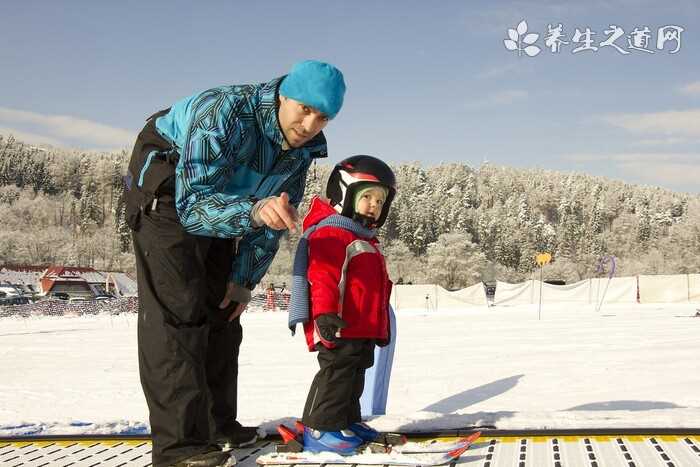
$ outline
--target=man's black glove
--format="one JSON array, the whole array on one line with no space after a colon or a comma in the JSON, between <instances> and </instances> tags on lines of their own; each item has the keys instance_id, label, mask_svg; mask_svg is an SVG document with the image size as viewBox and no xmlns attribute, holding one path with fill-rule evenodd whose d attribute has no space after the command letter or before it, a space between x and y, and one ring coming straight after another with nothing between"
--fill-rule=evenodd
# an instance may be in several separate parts
<instances>
[{"instance_id":1,"label":"man's black glove","mask_svg":"<svg viewBox=\"0 0 700 467\"><path fill-rule=\"evenodd\" d=\"M347 323L334 313L325 313L316 318L314 325L323 345L328 348L334 348L338 342L340 329L347 327Z\"/></svg>"}]
</instances>

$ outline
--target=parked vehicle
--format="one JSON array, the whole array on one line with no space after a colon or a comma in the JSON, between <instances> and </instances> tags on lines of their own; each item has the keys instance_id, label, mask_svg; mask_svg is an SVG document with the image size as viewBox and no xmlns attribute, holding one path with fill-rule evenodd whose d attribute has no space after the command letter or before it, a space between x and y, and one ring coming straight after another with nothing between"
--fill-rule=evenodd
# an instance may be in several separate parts
<instances>
[{"instance_id":1,"label":"parked vehicle","mask_svg":"<svg viewBox=\"0 0 700 467\"><path fill-rule=\"evenodd\" d=\"M104 300L109 300L116 299L116 297L114 295L110 294L100 294L96 296L95 295L95 300L101 301Z\"/></svg>"},{"instance_id":2,"label":"parked vehicle","mask_svg":"<svg viewBox=\"0 0 700 467\"><path fill-rule=\"evenodd\" d=\"M51 292L48 296L48 298L69 301L70 297L67 293L63 292Z\"/></svg>"},{"instance_id":3,"label":"parked vehicle","mask_svg":"<svg viewBox=\"0 0 700 467\"><path fill-rule=\"evenodd\" d=\"M90 299L85 297L80 296L76 296L74 297L70 297L67 301L71 304L78 303L82 303L90 301Z\"/></svg>"}]
</instances>

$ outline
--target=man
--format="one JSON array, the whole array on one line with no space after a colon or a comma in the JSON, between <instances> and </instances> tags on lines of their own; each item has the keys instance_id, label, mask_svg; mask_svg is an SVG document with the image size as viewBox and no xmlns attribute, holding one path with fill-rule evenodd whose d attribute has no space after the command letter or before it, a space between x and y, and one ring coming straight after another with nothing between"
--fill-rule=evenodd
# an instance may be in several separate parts
<instances>
[{"instance_id":1,"label":"man","mask_svg":"<svg viewBox=\"0 0 700 467\"><path fill-rule=\"evenodd\" d=\"M314 159L327 156L326 140L321 131L342 107L345 86L341 71L329 64L306 60L295 65L288 75L259 85L223 86L195 94L150 117L135 143L127 177L127 220L132 228L139 288L138 355L141 383L149 409L153 446L153 465L202 466L223 465L229 457L217 445L242 446L256 441L256 428L242 426L237 421L237 359L242 336L240 316L250 298L252 288L262 279L275 255L284 230L296 231L297 208L303 197L307 170Z\"/></svg>"}]
</instances>

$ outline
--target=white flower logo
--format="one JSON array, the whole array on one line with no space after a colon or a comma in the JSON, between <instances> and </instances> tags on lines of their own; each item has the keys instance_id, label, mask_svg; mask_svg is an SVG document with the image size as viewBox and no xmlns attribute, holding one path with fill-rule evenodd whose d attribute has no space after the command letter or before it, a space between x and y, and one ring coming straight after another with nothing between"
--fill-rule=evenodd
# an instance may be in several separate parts
<instances>
[{"instance_id":1,"label":"white flower logo","mask_svg":"<svg viewBox=\"0 0 700 467\"><path fill-rule=\"evenodd\" d=\"M527 33L527 24L525 20L523 20L518 25L516 29L508 29L508 33L509 39L504 39L504 44L507 50L517 50L520 57L523 52L530 57L533 57L539 54L541 50L538 46L532 45L539 39L539 34L533 33Z\"/></svg>"}]
</instances>

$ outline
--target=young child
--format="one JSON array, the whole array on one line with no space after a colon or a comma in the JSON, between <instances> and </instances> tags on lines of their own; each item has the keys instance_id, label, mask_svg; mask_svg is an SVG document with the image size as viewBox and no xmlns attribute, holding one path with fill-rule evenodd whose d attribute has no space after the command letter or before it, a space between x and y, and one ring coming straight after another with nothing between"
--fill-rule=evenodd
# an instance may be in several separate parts
<instances>
[{"instance_id":1,"label":"young child","mask_svg":"<svg viewBox=\"0 0 700 467\"><path fill-rule=\"evenodd\" d=\"M373 441L379 434L361 421L360 397L363 392L365 370L373 365L375 345L386 345L390 341L388 308L392 284L388 277L384 258L378 246L376 231L385 221L396 190L395 175L385 162L371 156L360 155L348 158L337 164L330 175L326 191L327 201L315 196L303 223L304 234L295 258L295 281L299 269L300 257L305 257L306 280L295 282L290 309L290 324L294 325L295 302L308 298L308 315L304 328L309 351L317 351L320 368L311 385L303 415L305 449L312 451L333 451L343 454L350 454L365 441ZM309 290L304 290L299 284L306 284Z\"/></svg>"}]
</instances>

